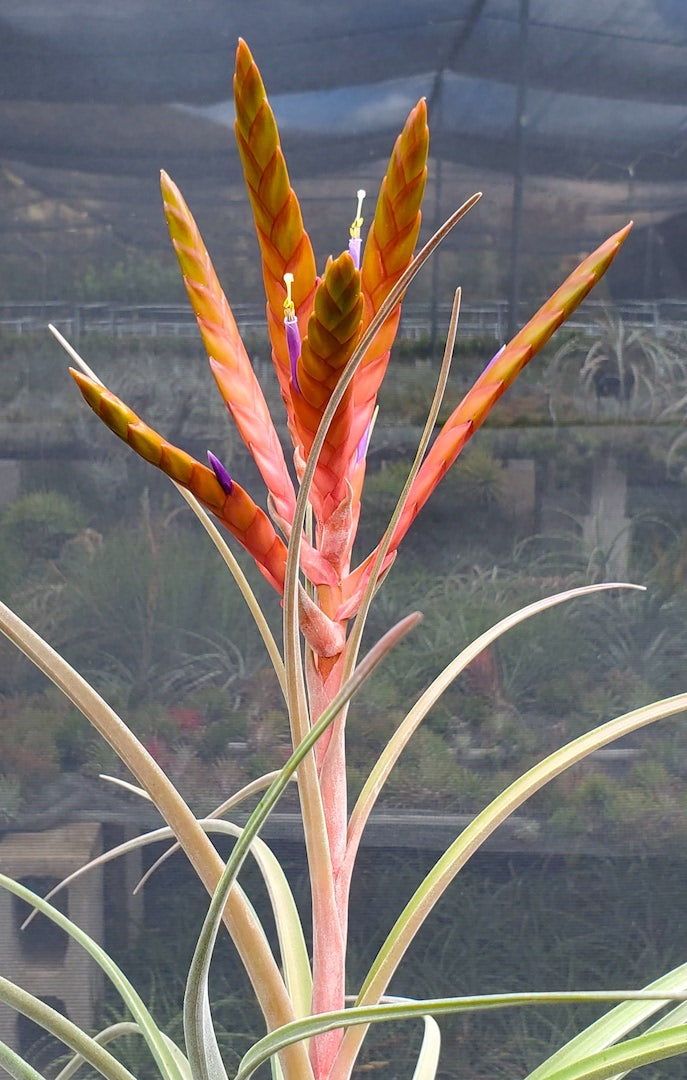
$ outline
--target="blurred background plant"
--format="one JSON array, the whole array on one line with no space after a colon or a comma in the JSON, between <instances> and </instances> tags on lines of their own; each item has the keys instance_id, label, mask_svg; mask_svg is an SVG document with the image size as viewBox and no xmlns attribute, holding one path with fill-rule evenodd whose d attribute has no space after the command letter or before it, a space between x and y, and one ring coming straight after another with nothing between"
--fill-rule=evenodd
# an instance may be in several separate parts
<instances>
[{"instance_id":1,"label":"blurred background plant","mask_svg":"<svg viewBox=\"0 0 687 1080\"><path fill-rule=\"evenodd\" d=\"M656 417L675 401L677 391L684 383L687 373L684 335L678 332L662 337L658 336L654 328L630 325L609 309L599 319L595 329L566 334L567 339L554 352L546 368L546 385L555 419L562 400L572 399L585 416L604 409L613 409L618 417Z\"/></svg>"}]
</instances>

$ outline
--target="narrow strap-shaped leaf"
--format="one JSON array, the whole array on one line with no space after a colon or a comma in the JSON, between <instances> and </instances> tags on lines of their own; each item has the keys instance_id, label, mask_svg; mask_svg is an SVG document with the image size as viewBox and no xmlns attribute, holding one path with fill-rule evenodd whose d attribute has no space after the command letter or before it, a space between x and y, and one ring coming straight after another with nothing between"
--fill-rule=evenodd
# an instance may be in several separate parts
<instances>
[{"instance_id":1,"label":"narrow strap-shaped leaf","mask_svg":"<svg viewBox=\"0 0 687 1080\"><path fill-rule=\"evenodd\" d=\"M347 596L345 601L335 613L335 617L345 618L356 612L356 621L350 636L346 664L349 670L355 662L374 593L384 572L389 568L396 554L389 555L389 547L396 525L403 511L411 487L421 465L430 442L446 388L452 360L460 309L462 291L459 287L455 292L444 352L433 397L414 459L384 534L377 547L346 581ZM354 471L353 482L362 484L362 478ZM357 589L354 583L357 578Z\"/></svg>"},{"instance_id":2,"label":"narrow strap-shaped leaf","mask_svg":"<svg viewBox=\"0 0 687 1080\"><path fill-rule=\"evenodd\" d=\"M429 1015L425 1015L423 1019L424 1023L424 1030L422 1043L414 1071L412 1080L435 1080L438 1069L441 1047L441 1031L435 1019Z\"/></svg>"},{"instance_id":3,"label":"narrow strap-shaped leaf","mask_svg":"<svg viewBox=\"0 0 687 1080\"><path fill-rule=\"evenodd\" d=\"M434 866L408 903L394 925L371 966L358 998L360 1004L378 1000L420 927L454 877L493 832L533 794L569 768L595 751L640 728L687 710L687 692L652 704L623 715L598 727L567 744L544 759L513 782L468 825ZM344 1037L335 1066L334 1077L347 1075L359 1049L360 1035L349 1031Z\"/></svg>"},{"instance_id":4,"label":"narrow strap-shaped leaf","mask_svg":"<svg viewBox=\"0 0 687 1080\"><path fill-rule=\"evenodd\" d=\"M8 1075L16 1080L46 1080L46 1078L6 1044L0 1040L0 1066L6 1071Z\"/></svg>"},{"instance_id":5,"label":"narrow strap-shaped leaf","mask_svg":"<svg viewBox=\"0 0 687 1080\"><path fill-rule=\"evenodd\" d=\"M105 1046L119 1038L134 1035L141 1037L141 1030L136 1023L129 1021L115 1023L102 1030L93 1036L94 1041L101 1046ZM168 1036L161 1032L162 1036L172 1055L176 1060L182 1075L187 1080L192 1080L187 1061L179 1049ZM54 1080L69 1080L80 1068L85 1060L81 1054L77 1053L67 1063L54 1078Z\"/></svg>"},{"instance_id":6,"label":"narrow strap-shaped leaf","mask_svg":"<svg viewBox=\"0 0 687 1080\"><path fill-rule=\"evenodd\" d=\"M133 1022L117 1022L102 1030L93 1036L94 1041L103 1047L121 1037L136 1035L140 1037L142 1033L138 1025ZM177 1063L181 1075L187 1080L192 1080L189 1064L178 1046L162 1031L161 1036L168 1048L171 1055ZM83 1056L77 1052L67 1063L54 1078L54 1080L69 1080L80 1068L84 1061Z\"/></svg>"},{"instance_id":7,"label":"narrow strap-shaped leaf","mask_svg":"<svg viewBox=\"0 0 687 1080\"><path fill-rule=\"evenodd\" d=\"M365 1029L371 1024L408 1020L428 1015L439 1016L509 1008L546 1006L579 1003L601 1003L659 997L646 991L612 990L606 991L525 992L407 1001L354 1007L311 1017L291 1023L261 1039L243 1057L234 1080L248 1080L260 1065L286 1046L321 1033L339 1028ZM617 1058L628 1062L633 1052L641 1055L641 1064L679 1053L687 1046L687 1027L667 1030L664 1039L648 1037L642 1048L643 1036L613 1049L619 1051ZM555 1080L605 1080L612 1072L562 1072L556 1073ZM668 998L683 1000L684 995L675 993ZM589 1057L589 1067L600 1064Z\"/></svg>"},{"instance_id":8,"label":"narrow strap-shaped leaf","mask_svg":"<svg viewBox=\"0 0 687 1080\"><path fill-rule=\"evenodd\" d=\"M286 556L286 547L265 513L239 484L232 481L231 489L227 494L212 469L195 460L192 456L162 438L158 433L143 422L121 399L80 372L69 369L87 403L111 430L147 461L160 469L183 487L189 490L236 538L254 559L262 573L279 592L283 591Z\"/></svg>"},{"instance_id":9,"label":"narrow strap-shaped leaf","mask_svg":"<svg viewBox=\"0 0 687 1080\"><path fill-rule=\"evenodd\" d=\"M176 788L136 737L103 699L64 659L5 605L0 601L0 629L73 703L105 739L153 799L158 810L173 830L203 885L212 893L219 881L224 864ZM251 981L269 1028L275 1028L293 1016L293 1010L280 972L271 951L255 933L252 913L237 889L230 894L223 917ZM310 1075L307 1052L296 1047L285 1062L285 1080L302 1080Z\"/></svg>"},{"instance_id":10,"label":"narrow strap-shaped leaf","mask_svg":"<svg viewBox=\"0 0 687 1080\"><path fill-rule=\"evenodd\" d=\"M670 1009L666 1015L653 1024L648 1027L643 1034L660 1033L670 1028L683 1027L687 1026L687 1002L683 1002L674 1008ZM613 1075L609 1080L622 1080L628 1073L632 1069L623 1069L622 1071Z\"/></svg>"},{"instance_id":11,"label":"narrow strap-shaped leaf","mask_svg":"<svg viewBox=\"0 0 687 1080\"><path fill-rule=\"evenodd\" d=\"M578 266L506 347L496 355L446 422L427 455L410 492L407 504L395 530L390 550L395 550L417 514L456 459L467 442L484 421L495 403L527 364L543 347L557 328L567 319L607 270L629 232L631 224L610 237Z\"/></svg>"},{"instance_id":12,"label":"narrow strap-shaped leaf","mask_svg":"<svg viewBox=\"0 0 687 1080\"><path fill-rule=\"evenodd\" d=\"M573 1038L528 1075L526 1080L546 1080L562 1067L607 1047L618 1041L663 1007L664 1003L651 1000L642 1000L622 1003L596 1021ZM647 984L645 990L660 992L687 991L687 963ZM685 1008L684 1003L660 1020L654 1027L674 1026L677 1022L676 1013L682 1018Z\"/></svg>"},{"instance_id":13,"label":"narrow strap-shaped leaf","mask_svg":"<svg viewBox=\"0 0 687 1080\"><path fill-rule=\"evenodd\" d=\"M62 1014L34 995L22 989L0 975L0 1000L21 1014L27 1017L49 1034L55 1036L69 1048L78 1052L100 1074L110 1080L136 1080L132 1073L84 1031Z\"/></svg>"},{"instance_id":14,"label":"narrow strap-shaped leaf","mask_svg":"<svg viewBox=\"0 0 687 1080\"><path fill-rule=\"evenodd\" d=\"M251 452L275 504L278 514L288 520L292 519L295 502L295 493L287 468L283 451L262 390L254 372L231 310L220 284L197 226L179 190L163 171L161 181L165 214L186 287L210 361L211 369L223 398L235 421L242 439Z\"/></svg>"},{"instance_id":15,"label":"narrow strap-shaped leaf","mask_svg":"<svg viewBox=\"0 0 687 1080\"><path fill-rule=\"evenodd\" d=\"M307 948L298 910L286 876L274 853L263 840L256 836L250 849L267 887L277 932L286 985L297 1016L308 1015L312 992L312 979ZM47 902L85 874L131 852L161 841L175 838L170 827L163 827L135 837L102 853L73 872L51 889L45 898ZM239 838L243 831L241 826L212 817L198 820L198 824L206 832ZM178 842L160 858L166 858L179 849ZM131 789L147 798L147 793L128 785ZM256 915L256 924L267 939ZM264 787L279 775L276 771ZM237 883L234 887L244 896L243 891ZM24 926L31 920L31 916L25 921Z\"/></svg>"},{"instance_id":16,"label":"narrow strap-shaped leaf","mask_svg":"<svg viewBox=\"0 0 687 1080\"><path fill-rule=\"evenodd\" d=\"M604 591L619 589L631 589L644 591L642 587L624 583L601 583L572 589L543 598L512 613L500 620L473 641L446 666L422 694L398 726L384 748L364 784L349 819L345 873L350 877L365 826L387 779L410 739L426 716L456 678L486 649L507 632L529 619L563 603Z\"/></svg>"},{"instance_id":17,"label":"narrow strap-shaped leaf","mask_svg":"<svg viewBox=\"0 0 687 1080\"><path fill-rule=\"evenodd\" d=\"M645 1065L664 1060L687 1052L687 1025L682 1024L675 1027L648 1032L575 1061L550 1074L550 1080L605 1080L634 1071Z\"/></svg>"},{"instance_id":18,"label":"narrow strap-shaped leaf","mask_svg":"<svg viewBox=\"0 0 687 1080\"><path fill-rule=\"evenodd\" d=\"M299 203L290 183L276 124L259 71L245 42L241 40L237 48L234 87L236 114L236 138L254 218L261 252L263 276L267 299L267 319L275 366L291 424L293 420L290 385L291 371L283 323L284 273L294 274L293 298L302 336L304 335L313 300L316 278L315 260L310 240L304 228Z\"/></svg>"},{"instance_id":19,"label":"narrow strap-shaped leaf","mask_svg":"<svg viewBox=\"0 0 687 1080\"><path fill-rule=\"evenodd\" d=\"M433 1016L425 1013L422 1018L424 1023L424 1032L420 1050L413 1074L412 1080L434 1080L438 1069L441 1047L441 1032L439 1026ZM410 1003L413 999L385 996L381 1003L399 1004Z\"/></svg>"},{"instance_id":20,"label":"narrow strap-shaped leaf","mask_svg":"<svg viewBox=\"0 0 687 1080\"><path fill-rule=\"evenodd\" d=\"M247 577L220 531L205 510L191 493L176 483L176 489L200 522L223 560L246 604L264 644L278 680L282 693L284 693L284 665L277 643L267 620Z\"/></svg>"},{"instance_id":21,"label":"narrow strap-shaped leaf","mask_svg":"<svg viewBox=\"0 0 687 1080\"><path fill-rule=\"evenodd\" d=\"M0 873L0 886L37 909L66 933L91 956L117 991L134 1018L163 1076L171 1080L185 1080L179 1072L175 1061L170 1054L159 1029L139 995L121 970L98 943L48 902L24 886ZM89 1062L93 1063L93 1058L88 1056L81 1046L72 1041L65 1040L67 1044L83 1054ZM0 991L10 992L4 980L0 980ZM14 1007L24 1010L20 1003L13 1002ZM45 1026L42 1020L36 1021Z\"/></svg>"},{"instance_id":22,"label":"narrow strap-shaped leaf","mask_svg":"<svg viewBox=\"0 0 687 1080\"><path fill-rule=\"evenodd\" d=\"M244 801L252 795L265 790L278 774L278 769L255 779L225 800L208 815L206 820L223 818L229 810L239 806ZM180 846L177 841L157 858L139 880L133 891L134 894L141 890L149 879L165 861L179 850ZM131 787L134 792L144 798L150 798L145 791L117 778L100 774L100 778Z\"/></svg>"}]
</instances>

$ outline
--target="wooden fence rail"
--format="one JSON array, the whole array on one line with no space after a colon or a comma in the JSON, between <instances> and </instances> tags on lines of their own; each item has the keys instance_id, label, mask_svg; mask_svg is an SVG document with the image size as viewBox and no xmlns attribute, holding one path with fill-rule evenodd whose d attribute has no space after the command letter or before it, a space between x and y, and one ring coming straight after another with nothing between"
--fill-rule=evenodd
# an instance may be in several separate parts
<instances>
[{"instance_id":1,"label":"wooden fence rail","mask_svg":"<svg viewBox=\"0 0 687 1080\"><path fill-rule=\"evenodd\" d=\"M0 329L18 334L43 330L51 322L75 343L84 334L102 334L110 337L139 336L162 337L181 337L195 335L197 331L192 313L186 305L133 305L110 302L81 304L57 301L0 303ZM616 304L610 310L629 325L646 327L662 337L683 333L687 328L687 299L663 299L654 301L626 301ZM463 305L461 312L461 334L488 337L499 343L505 339L509 305L505 300L483 305ZM430 336L434 321L441 332L448 324L451 308L444 304L434 309L430 304L408 304L404 305L399 337L412 340ZM238 305L233 310L241 333L248 338L265 334L264 308L258 305ZM610 308L601 301L587 300L568 322L570 327L592 332L599 319ZM520 324L524 323L532 310L522 303Z\"/></svg>"}]
</instances>

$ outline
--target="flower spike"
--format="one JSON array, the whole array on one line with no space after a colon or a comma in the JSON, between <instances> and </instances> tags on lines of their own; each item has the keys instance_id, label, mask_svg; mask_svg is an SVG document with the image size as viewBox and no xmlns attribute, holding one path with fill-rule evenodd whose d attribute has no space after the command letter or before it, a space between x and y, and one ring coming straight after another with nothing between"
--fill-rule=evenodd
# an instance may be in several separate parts
<instances>
[{"instance_id":1,"label":"flower spike","mask_svg":"<svg viewBox=\"0 0 687 1080\"><path fill-rule=\"evenodd\" d=\"M236 423L242 439L251 451L279 514L287 518L292 516L295 503L295 494L279 439L260 385L256 377L229 305L219 282L197 226L179 190L166 173L161 172L161 184L165 214L186 287L208 355L212 371L221 394Z\"/></svg>"},{"instance_id":2,"label":"flower spike","mask_svg":"<svg viewBox=\"0 0 687 1080\"><path fill-rule=\"evenodd\" d=\"M315 258L309 238L304 228L298 200L291 186L274 117L257 67L245 42L240 40L237 48L234 93L236 108L236 137L255 222L262 259L263 276L267 298L267 316L275 366L283 395L290 414L290 364L283 331L283 274L293 273L295 311L303 331L310 311L316 280Z\"/></svg>"},{"instance_id":3,"label":"flower spike","mask_svg":"<svg viewBox=\"0 0 687 1080\"><path fill-rule=\"evenodd\" d=\"M367 327L393 286L411 262L420 230L422 201L426 184L429 137L426 102L423 98L411 112L395 144L379 194L374 217L366 243L361 268L364 303L363 330ZM400 304L386 322L367 351L355 380L356 423L352 441L356 447L371 418L379 388L383 379L400 317Z\"/></svg>"},{"instance_id":4,"label":"flower spike","mask_svg":"<svg viewBox=\"0 0 687 1080\"><path fill-rule=\"evenodd\" d=\"M455 461L468 440L481 425L497 400L512 383L523 368L542 348L554 332L577 307L609 267L632 227L630 223L609 238L574 270L559 288L507 345L499 350L470 390L445 423L426 457L410 490L406 504L393 535L390 552L396 549L413 521L444 475Z\"/></svg>"},{"instance_id":5,"label":"flower spike","mask_svg":"<svg viewBox=\"0 0 687 1080\"><path fill-rule=\"evenodd\" d=\"M293 402L296 428L301 444L303 457L307 459L314 437L332 393L360 338L363 304L360 275L349 252L345 251L336 259L329 259L315 295L314 305L297 368L300 394ZM321 522L325 521L344 496L349 462L346 455L353 416L353 390L349 386L329 428L316 472L311 496Z\"/></svg>"},{"instance_id":6,"label":"flower spike","mask_svg":"<svg viewBox=\"0 0 687 1080\"><path fill-rule=\"evenodd\" d=\"M410 113L393 149L385 177L382 182L372 223L365 247L361 270L366 294L365 325L369 322L394 284L411 261L419 233L421 218L421 207L426 182L429 141L426 101L422 98Z\"/></svg>"},{"instance_id":7,"label":"flower spike","mask_svg":"<svg viewBox=\"0 0 687 1080\"><path fill-rule=\"evenodd\" d=\"M213 470L196 461L191 455L166 441L143 421L116 396L81 372L69 369L87 403L112 431L147 461L159 468L179 484L193 493L200 502L216 516L252 556L262 573L279 591L283 591L286 560L286 547L266 515L240 486L231 480L229 492Z\"/></svg>"}]
</instances>

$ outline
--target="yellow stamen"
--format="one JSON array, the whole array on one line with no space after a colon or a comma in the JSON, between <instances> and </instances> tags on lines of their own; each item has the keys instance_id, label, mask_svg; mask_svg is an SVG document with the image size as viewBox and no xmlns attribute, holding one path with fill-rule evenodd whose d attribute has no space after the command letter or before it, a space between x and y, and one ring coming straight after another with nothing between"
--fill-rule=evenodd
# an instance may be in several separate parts
<instances>
[{"instance_id":1,"label":"yellow stamen","mask_svg":"<svg viewBox=\"0 0 687 1080\"><path fill-rule=\"evenodd\" d=\"M376 405L374 409L370 423L368 437L368 445L371 438L377 419L379 412L379 405Z\"/></svg>"},{"instance_id":2,"label":"yellow stamen","mask_svg":"<svg viewBox=\"0 0 687 1080\"><path fill-rule=\"evenodd\" d=\"M292 297L292 286L294 281L294 277L293 273L287 272L282 276L286 286L286 296L283 307L284 313L284 317L291 320L295 318L295 306Z\"/></svg>"},{"instance_id":3,"label":"yellow stamen","mask_svg":"<svg viewBox=\"0 0 687 1080\"><path fill-rule=\"evenodd\" d=\"M363 223L362 212L362 206L366 193L362 188L357 191L357 196L358 202L357 207L356 216L350 227L350 234L351 238L356 239L360 238L360 234Z\"/></svg>"}]
</instances>

